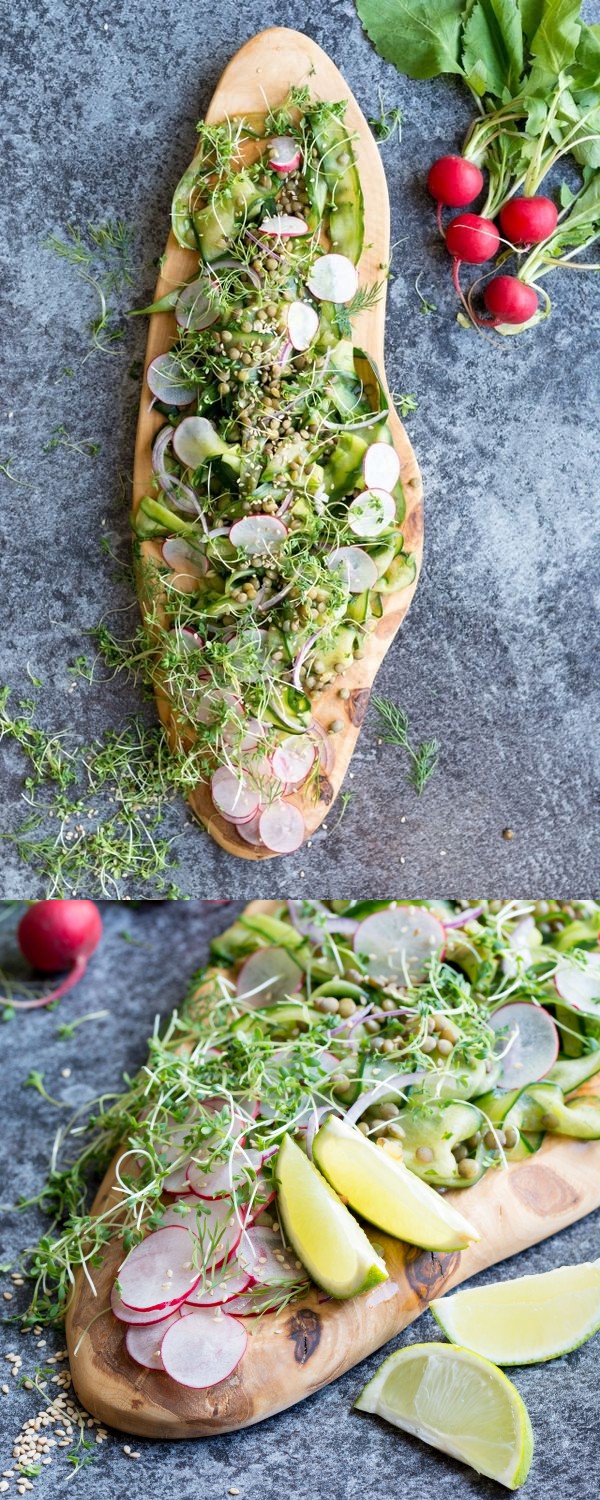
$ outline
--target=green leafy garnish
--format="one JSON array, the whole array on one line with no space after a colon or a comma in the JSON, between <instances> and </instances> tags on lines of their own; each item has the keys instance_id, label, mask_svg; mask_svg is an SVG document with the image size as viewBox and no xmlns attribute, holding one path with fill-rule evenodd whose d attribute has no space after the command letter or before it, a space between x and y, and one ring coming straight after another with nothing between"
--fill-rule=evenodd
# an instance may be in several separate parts
<instances>
[{"instance_id":1,"label":"green leafy garnish","mask_svg":"<svg viewBox=\"0 0 600 1500\"><path fill-rule=\"evenodd\" d=\"M382 737L384 743L395 745L407 752L410 759L409 779L420 796L437 767L440 747L435 739L421 742L416 748L412 745L409 736L409 720L405 710L390 700L373 696L372 701L385 731Z\"/></svg>"}]
</instances>

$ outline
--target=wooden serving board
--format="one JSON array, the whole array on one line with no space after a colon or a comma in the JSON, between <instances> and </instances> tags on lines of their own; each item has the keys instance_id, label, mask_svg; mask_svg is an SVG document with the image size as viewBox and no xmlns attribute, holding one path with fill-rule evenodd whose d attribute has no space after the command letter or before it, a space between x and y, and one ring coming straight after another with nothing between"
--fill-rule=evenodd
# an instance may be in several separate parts
<instances>
[{"instance_id":1,"label":"wooden serving board","mask_svg":"<svg viewBox=\"0 0 600 1500\"><path fill-rule=\"evenodd\" d=\"M232 115L263 113L267 106L279 107L293 85L308 84L314 99L347 100L346 122L353 136L365 207L365 245L359 267L361 284L370 285L384 278L390 257L389 203L385 176L376 142L345 80L325 52L308 35L284 28L273 28L256 35L232 59L221 78L205 117L211 124ZM423 545L422 483L416 459L404 427L390 401L389 423L401 465L401 476L406 498L406 517L402 528L405 549L416 557L416 579L410 587L384 597L383 615L365 641L365 656L354 662L343 680L351 695L342 702L335 681L314 699L314 715L326 730L335 719L345 719L345 729L330 740L336 754L333 769L321 777L319 801L303 796L301 790L292 797L304 814L307 838L320 826L341 786L360 731L375 675L410 605L418 581ZM207 783L200 783L188 799L193 811L219 845L234 855L251 860L280 857L249 844L215 811ZM133 489L133 515L152 481L151 448L164 418L151 408L152 396L144 376L136 443ZM384 383L385 282L383 293L376 306L355 318L353 340L375 359ZM179 246L171 231L155 295L156 300L197 271L197 255ZM157 356L170 348L177 329L173 313L155 314L150 320L145 367ZM167 698L158 691L156 705L174 743L176 737ZM151 541L142 543L142 557L159 559L161 547ZM144 612L144 591L140 572L140 603Z\"/></svg>"},{"instance_id":2,"label":"wooden serving board","mask_svg":"<svg viewBox=\"0 0 600 1500\"><path fill-rule=\"evenodd\" d=\"M526 1162L513 1163L505 1170L489 1170L478 1185L447 1196L480 1232L481 1240L462 1253L435 1253L408 1246L367 1226L368 1236L382 1248L390 1280L349 1301L320 1301L318 1290L279 1316L244 1320L250 1337L243 1359L231 1378L206 1391L193 1391L177 1385L166 1375L145 1370L131 1360L125 1348L126 1325L116 1320L110 1308L110 1290L124 1254L118 1241L111 1244L101 1268L93 1273L97 1297L80 1269L66 1327L72 1377L78 1399L97 1419L125 1432L154 1438L183 1439L219 1434L257 1423L305 1398L380 1347L416 1318L435 1297L487 1267L551 1235L600 1206L600 1143L547 1137L539 1153ZM92 1212L100 1213L114 1200L114 1163L97 1194ZM253 901L247 910L271 912L277 903Z\"/></svg>"}]
</instances>

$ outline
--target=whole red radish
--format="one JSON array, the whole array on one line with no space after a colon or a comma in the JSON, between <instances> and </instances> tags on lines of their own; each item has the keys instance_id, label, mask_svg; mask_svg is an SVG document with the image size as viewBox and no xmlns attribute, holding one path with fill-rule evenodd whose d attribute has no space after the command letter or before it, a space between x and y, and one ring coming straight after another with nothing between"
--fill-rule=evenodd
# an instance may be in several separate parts
<instances>
[{"instance_id":1,"label":"whole red radish","mask_svg":"<svg viewBox=\"0 0 600 1500\"><path fill-rule=\"evenodd\" d=\"M428 174L427 185L429 192L438 203L451 207L463 207L472 202L482 190L484 183L483 175L478 166L459 155L448 155L440 158L433 163Z\"/></svg>"},{"instance_id":2,"label":"whole red radish","mask_svg":"<svg viewBox=\"0 0 600 1500\"><path fill-rule=\"evenodd\" d=\"M514 276L506 275L498 275L489 282L483 293L483 298L486 308L496 319L508 324L523 324L533 317L538 307L538 299L535 290Z\"/></svg>"},{"instance_id":3,"label":"whole red radish","mask_svg":"<svg viewBox=\"0 0 600 1500\"><path fill-rule=\"evenodd\" d=\"M515 245L532 245L540 243L550 236L556 228L558 220L558 211L556 206L549 198L541 196L514 198L505 203L500 211L499 218L503 235Z\"/></svg>"},{"instance_id":4,"label":"whole red radish","mask_svg":"<svg viewBox=\"0 0 600 1500\"><path fill-rule=\"evenodd\" d=\"M492 220L470 213L465 213L456 216L450 223L446 232L446 246L449 252L456 260L476 264L482 263L492 258L498 251L500 240L498 229Z\"/></svg>"},{"instance_id":5,"label":"whole red radish","mask_svg":"<svg viewBox=\"0 0 600 1500\"><path fill-rule=\"evenodd\" d=\"M32 1000L7 1002L16 1008L29 1009L47 1005L71 989L84 974L89 959L99 943L102 933L102 923L99 911L95 903L85 900L48 900L33 904L20 921L17 934L21 951L32 967L45 974L56 974L68 969L69 973L60 986L46 995Z\"/></svg>"}]
</instances>

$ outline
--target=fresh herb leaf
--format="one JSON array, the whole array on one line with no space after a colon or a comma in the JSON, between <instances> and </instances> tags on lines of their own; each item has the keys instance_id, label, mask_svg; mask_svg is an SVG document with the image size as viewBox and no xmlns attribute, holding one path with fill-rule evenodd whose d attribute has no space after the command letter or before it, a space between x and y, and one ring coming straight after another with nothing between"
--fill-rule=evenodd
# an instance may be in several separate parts
<instances>
[{"instance_id":1,"label":"fresh herb leaf","mask_svg":"<svg viewBox=\"0 0 600 1500\"><path fill-rule=\"evenodd\" d=\"M463 74L460 58L461 25L464 0L357 0L357 8L362 24L381 55L410 77L420 79L433 78L442 73Z\"/></svg>"},{"instance_id":2,"label":"fresh herb leaf","mask_svg":"<svg viewBox=\"0 0 600 1500\"><path fill-rule=\"evenodd\" d=\"M401 142L401 129L404 117L402 108L398 106L385 106L380 89L379 93L380 115L368 119L368 123L375 138L379 143L385 143L397 130L397 140Z\"/></svg>"},{"instance_id":3,"label":"fresh herb leaf","mask_svg":"<svg viewBox=\"0 0 600 1500\"><path fill-rule=\"evenodd\" d=\"M409 734L409 720L405 710L391 700L373 696L372 701L384 729L382 737L384 743L395 745L406 752L410 759L409 780L420 796L438 765L439 747L436 740L424 741L415 749L411 744Z\"/></svg>"}]
</instances>

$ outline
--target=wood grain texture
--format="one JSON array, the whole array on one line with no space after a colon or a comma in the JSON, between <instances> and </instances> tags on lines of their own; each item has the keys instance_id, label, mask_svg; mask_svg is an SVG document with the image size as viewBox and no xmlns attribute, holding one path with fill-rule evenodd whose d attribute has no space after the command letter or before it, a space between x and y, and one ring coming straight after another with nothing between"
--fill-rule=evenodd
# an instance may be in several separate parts
<instances>
[{"instance_id":1,"label":"wood grain texture","mask_svg":"<svg viewBox=\"0 0 600 1500\"><path fill-rule=\"evenodd\" d=\"M279 107L293 84L307 83L316 99L347 100L346 120L353 135L365 203L365 248L359 265L361 285L379 281L389 260L389 204L385 176L376 144L365 119L340 72L319 46L302 32L275 27L252 38L229 63L217 87L205 118L213 124L230 115L264 112L266 105ZM334 719L347 718L346 727L334 737L335 763L316 802L298 792L292 797L304 814L307 838L317 829L341 786L363 721L351 706L361 699L365 710L375 675L407 612L418 581L423 545L422 483L416 459L404 428L391 404L388 418L399 459L406 500L406 517L403 527L405 549L415 555L418 571L412 587L384 597L384 614L366 640L365 655L348 670L343 683L352 691L347 704L339 700L335 681L314 699L314 715L326 729ZM208 786L201 782L189 798L191 808L218 844L234 855L251 860L280 857L250 845L214 809ZM150 408L151 393L144 377L136 444L133 491L134 514L151 481L151 445L164 419ZM385 291L374 308L359 315L354 322L354 342L374 357L384 381ZM171 232L155 295L157 299L193 274L197 267L197 255L180 247ZM145 366L170 347L176 330L173 314L154 314L150 320ZM168 701L157 693L157 709L174 742ZM155 542L142 543L142 557L158 559L161 550Z\"/></svg>"},{"instance_id":2,"label":"wood grain texture","mask_svg":"<svg viewBox=\"0 0 600 1500\"><path fill-rule=\"evenodd\" d=\"M81 1404L102 1421L127 1433L158 1438L181 1439L213 1435L252 1425L305 1398L373 1352L419 1316L430 1300L487 1267L555 1233L600 1206L600 1143L547 1137L541 1149L530 1161L511 1164L507 1170L489 1170L478 1185L446 1196L479 1230L482 1239L463 1253L439 1254L409 1246L368 1227L369 1236L382 1248L390 1280L349 1302L320 1301L317 1291L277 1318L244 1319L250 1337L246 1354L230 1379L204 1392L185 1390L163 1374L144 1370L130 1359L125 1348L125 1325L116 1321L109 1307L110 1290L123 1255L118 1241L108 1249L102 1268L94 1273L97 1297L81 1271L77 1273L75 1294L67 1319L67 1339L74 1385ZM108 1171L92 1210L101 1213L114 1198L114 1166ZM276 903L252 902L249 911L271 911Z\"/></svg>"}]
</instances>

